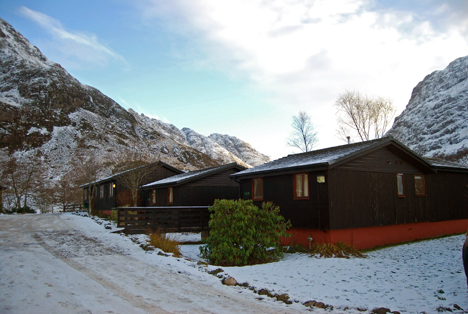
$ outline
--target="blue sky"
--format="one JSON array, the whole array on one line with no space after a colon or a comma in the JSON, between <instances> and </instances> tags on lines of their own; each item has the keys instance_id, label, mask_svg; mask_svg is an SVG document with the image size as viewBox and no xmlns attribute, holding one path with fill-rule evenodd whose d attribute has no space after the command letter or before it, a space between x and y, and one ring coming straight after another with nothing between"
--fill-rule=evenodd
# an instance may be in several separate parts
<instances>
[{"instance_id":1,"label":"blue sky","mask_svg":"<svg viewBox=\"0 0 468 314\"><path fill-rule=\"evenodd\" d=\"M217 0L163 0L40 1L2 0L0 4L0 17L10 23L51 60L58 63L83 83L95 87L125 107L175 125L179 128L188 127L204 135L213 133L230 134L250 143L257 149L275 159L295 151L285 145L291 130L292 116L303 110L310 114L319 136L318 149L344 143L334 135L336 127L334 103L339 94L349 90L356 90L371 96L392 98L399 114L407 104L414 86L432 71L444 69L453 59L468 55L468 0L441 1L423 0L408 1L370 0L303 1Z\"/></svg>"}]
</instances>

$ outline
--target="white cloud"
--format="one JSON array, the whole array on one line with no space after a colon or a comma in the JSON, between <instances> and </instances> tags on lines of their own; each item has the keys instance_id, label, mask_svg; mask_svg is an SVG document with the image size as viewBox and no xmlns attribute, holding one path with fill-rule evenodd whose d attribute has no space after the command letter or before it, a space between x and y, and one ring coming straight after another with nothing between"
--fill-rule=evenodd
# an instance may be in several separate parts
<instances>
[{"instance_id":1,"label":"white cloud","mask_svg":"<svg viewBox=\"0 0 468 314\"><path fill-rule=\"evenodd\" d=\"M399 113L404 109L411 95L412 88L427 75L433 71L443 69L453 60L467 54L466 21L459 27L442 14L453 14L456 10L431 3L437 11L437 23L430 19L427 7L425 12L411 12L409 4L404 8L379 6L375 0L304 1L278 0L271 1L253 0L174 0L170 4L155 0L146 0L145 18L155 17L165 20L171 29L186 37L194 51L203 51L206 65L214 66L228 75L235 74L249 78L253 84L271 96L272 110L284 111L284 116L291 116L304 109L312 115L321 140L321 146L328 146L335 141L335 113L333 105L338 95L347 90L357 90L371 96L381 96L393 99ZM193 63L201 63L197 58Z\"/></svg>"},{"instance_id":2,"label":"white cloud","mask_svg":"<svg viewBox=\"0 0 468 314\"><path fill-rule=\"evenodd\" d=\"M23 6L18 10L21 14L39 25L52 35L52 40L41 40L41 46L46 49L50 48L53 54L58 54L56 57L58 61L68 68L80 68L84 66L104 66L108 65L110 59L126 64L125 60L122 56L108 48L99 41L96 35L92 34L86 34L79 32L66 30L63 26L60 21L42 13L30 9Z\"/></svg>"}]
</instances>

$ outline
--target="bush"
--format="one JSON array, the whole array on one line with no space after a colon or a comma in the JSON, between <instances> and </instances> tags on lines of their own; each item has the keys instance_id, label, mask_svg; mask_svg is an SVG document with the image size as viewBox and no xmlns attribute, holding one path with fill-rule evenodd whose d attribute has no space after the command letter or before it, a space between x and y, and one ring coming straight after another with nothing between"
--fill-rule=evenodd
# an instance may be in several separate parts
<instances>
[{"instance_id":1,"label":"bush","mask_svg":"<svg viewBox=\"0 0 468 314\"><path fill-rule=\"evenodd\" d=\"M332 258L330 257L345 258L350 258L351 256L363 258L367 257L352 246L340 241L336 245L329 243L313 245L311 250L312 256L318 255L321 257Z\"/></svg>"},{"instance_id":2,"label":"bush","mask_svg":"<svg viewBox=\"0 0 468 314\"><path fill-rule=\"evenodd\" d=\"M0 213L8 214L12 214L16 213L19 214L32 213L36 213L36 211L27 206L26 207L16 208L12 208L11 210L3 209L3 211L0 210Z\"/></svg>"},{"instance_id":3,"label":"bush","mask_svg":"<svg viewBox=\"0 0 468 314\"><path fill-rule=\"evenodd\" d=\"M211 263L221 265L243 265L261 263L276 260L282 256L281 237L285 237L289 236L285 231L292 225L288 222L279 214L279 207L275 206L271 202L263 203L262 210L255 206L251 200L216 200L214 204L209 210L212 212L209 224L210 230L210 234L209 238L205 240L206 245L199 249L203 257L208 259Z\"/></svg>"},{"instance_id":4,"label":"bush","mask_svg":"<svg viewBox=\"0 0 468 314\"><path fill-rule=\"evenodd\" d=\"M149 239L150 237L149 244L154 247L158 248L167 253L173 253L175 257L180 257L181 255L180 248L180 244L164 233L162 233L158 230L153 232L149 233Z\"/></svg>"}]
</instances>

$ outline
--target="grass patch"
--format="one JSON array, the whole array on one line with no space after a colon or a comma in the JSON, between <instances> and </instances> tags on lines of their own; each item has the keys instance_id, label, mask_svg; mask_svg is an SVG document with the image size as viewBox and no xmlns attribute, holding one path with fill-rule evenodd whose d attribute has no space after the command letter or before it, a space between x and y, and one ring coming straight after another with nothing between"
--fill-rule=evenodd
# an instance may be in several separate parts
<instances>
[{"instance_id":1,"label":"grass patch","mask_svg":"<svg viewBox=\"0 0 468 314\"><path fill-rule=\"evenodd\" d=\"M356 257L363 258L368 257L363 254L352 246L340 241L335 245L330 243L318 244L312 246L311 256L319 255L320 257L331 258L333 257L338 258L345 258Z\"/></svg>"},{"instance_id":2,"label":"grass patch","mask_svg":"<svg viewBox=\"0 0 468 314\"><path fill-rule=\"evenodd\" d=\"M158 248L167 253L174 253L172 254L176 257L180 257L181 256L180 247L180 243L173 239L165 233L160 232L162 231L157 230L149 233L149 244L154 247Z\"/></svg>"}]
</instances>

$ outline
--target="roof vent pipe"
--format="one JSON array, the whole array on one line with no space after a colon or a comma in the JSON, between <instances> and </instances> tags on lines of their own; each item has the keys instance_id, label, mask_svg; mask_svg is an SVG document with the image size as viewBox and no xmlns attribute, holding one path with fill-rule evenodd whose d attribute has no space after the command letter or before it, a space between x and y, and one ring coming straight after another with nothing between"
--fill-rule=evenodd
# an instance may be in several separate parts
<instances>
[{"instance_id":1,"label":"roof vent pipe","mask_svg":"<svg viewBox=\"0 0 468 314\"><path fill-rule=\"evenodd\" d=\"M350 136L345 137L347 138L347 143L350 144Z\"/></svg>"}]
</instances>

